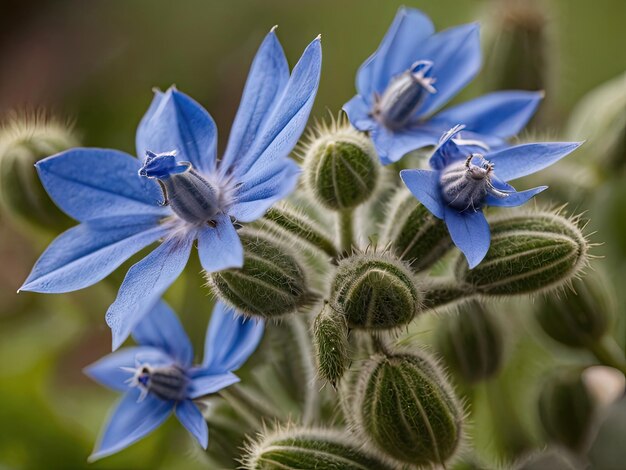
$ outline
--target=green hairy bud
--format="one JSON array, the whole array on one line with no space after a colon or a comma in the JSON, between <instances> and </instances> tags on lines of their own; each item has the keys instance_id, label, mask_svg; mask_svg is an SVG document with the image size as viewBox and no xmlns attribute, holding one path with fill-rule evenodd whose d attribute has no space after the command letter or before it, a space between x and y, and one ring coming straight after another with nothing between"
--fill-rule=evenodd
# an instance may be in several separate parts
<instances>
[{"instance_id":1,"label":"green hairy bud","mask_svg":"<svg viewBox=\"0 0 626 470\"><path fill-rule=\"evenodd\" d=\"M288 469L299 470L322 469L363 470L392 470L396 468L384 459L365 450L361 444L348 437L348 433L332 430L298 428L281 430L261 436L257 442L249 446L242 467L248 470L281 470Z\"/></svg>"},{"instance_id":2,"label":"green hairy bud","mask_svg":"<svg viewBox=\"0 0 626 470\"><path fill-rule=\"evenodd\" d=\"M337 211L353 208L368 200L373 194L378 182L379 170L378 158L372 143L366 135L352 128L345 118L341 117L338 122L334 120L329 124L321 122L308 136L308 141L301 146L300 153L304 161L304 179L305 183L317 200L327 208Z\"/></svg>"},{"instance_id":3,"label":"green hairy bud","mask_svg":"<svg viewBox=\"0 0 626 470\"><path fill-rule=\"evenodd\" d=\"M570 369L560 372L549 378L543 386L539 398L539 417L546 434L550 440L562 445L576 452L584 451L588 445L597 408L593 397L581 376L581 371L577 369Z\"/></svg>"},{"instance_id":4,"label":"green hairy bud","mask_svg":"<svg viewBox=\"0 0 626 470\"><path fill-rule=\"evenodd\" d=\"M382 238L383 243L389 243L392 251L401 259L409 262L412 270L416 273L427 269L444 256L452 247L452 242L444 222L437 218L420 203L415 198L408 190L402 187L390 201Z\"/></svg>"},{"instance_id":5,"label":"green hairy bud","mask_svg":"<svg viewBox=\"0 0 626 470\"><path fill-rule=\"evenodd\" d=\"M34 165L39 160L79 144L71 126L41 115L13 114L0 129L0 204L5 212L17 220L26 224L55 231L65 229L71 225L70 219L56 207L45 191L41 184Z\"/></svg>"},{"instance_id":6,"label":"green hairy bud","mask_svg":"<svg viewBox=\"0 0 626 470\"><path fill-rule=\"evenodd\" d=\"M327 302L313 322L313 338L317 360L319 375L334 386L343 375L349 363L348 348L348 330L344 314L341 312L335 312Z\"/></svg>"},{"instance_id":7,"label":"green hairy bud","mask_svg":"<svg viewBox=\"0 0 626 470\"><path fill-rule=\"evenodd\" d=\"M209 285L214 293L224 302L247 315L269 319L273 319L293 312L311 303L313 296L307 289L306 274L296 257L286 246L270 236L251 230L241 230L240 235L244 249L244 266L239 269L232 269L208 274Z\"/></svg>"},{"instance_id":8,"label":"green hairy bud","mask_svg":"<svg viewBox=\"0 0 626 470\"><path fill-rule=\"evenodd\" d=\"M615 303L612 294L609 290L607 280L597 272L582 279L575 279L572 283L572 290L568 290L559 296L546 296L538 300L535 305L536 317L543 331L556 341L567 346L577 348L586 348L602 339L608 331Z\"/></svg>"},{"instance_id":9,"label":"green hairy bud","mask_svg":"<svg viewBox=\"0 0 626 470\"><path fill-rule=\"evenodd\" d=\"M437 349L444 359L446 364L462 378L466 383L474 383L491 378L499 372L502 362L504 345L503 340L503 331L493 314L481 303L476 300L462 306L458 315L449 315L440 319L437 330Z\"/></svg>"},{"instance_id":10,"label":"green hairy bud","mask_svg":"<svg viewBox=\"0 0 626 470\"><path fill-rule=\"evenodd\" d=\"M578 219L568 219L559 214L546 211L538 211L495 219L491 224L491 245L485 259L471 271L464 259L459 258L455 270L455 276L458 282L470 285L476 293L488 296L507 296L544 291L562 286L575 277L588 262L588 252L589 244L581 231Z\"/></svg>"},{"instance_id":11,"label":"green hairy bud","mask_svg":"<svg viewBox=\"0 0 626 470\"><path fill-rule=\"evenodd\" d=\"M358 429L378 446L380 450L400 461L416 465L442 465L454 455L461 441L463 412L445 376L435 362L422 352L418 354L375 355L369 360L361 373L356 398L358 405L356 420Z\"/></svg>"},{"instance_id":12,"label":"green hairy bud","mask_svg":"<svg viewBox=\"0 0 626 470\"><path fill-rule=\"evenodd\" d=\"M404 325L411 321L420 309L421 296L410 271L402 262L386 254L370 253L351 255L340 262L331 286L331 302L334 308L344 312L349 327L359 329L389 329Z\"/></svg>"}]
</instances>

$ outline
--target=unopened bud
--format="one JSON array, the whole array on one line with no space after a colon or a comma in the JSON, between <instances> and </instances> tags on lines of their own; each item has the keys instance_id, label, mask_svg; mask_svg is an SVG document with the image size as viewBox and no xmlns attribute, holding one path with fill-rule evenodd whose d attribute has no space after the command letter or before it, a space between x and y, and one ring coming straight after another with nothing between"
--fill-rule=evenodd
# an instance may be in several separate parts
<instances>
[{"instance_id":1,"label":"unopened bud","mask_svg":"<svg viewBox=\"0 0 626 470\"><path fill-rule=\"evenodd\" d=\"M416 285L412 274L403 263L387 254L363 254L359 253L344 259L340 262L331 286L331 302L333 307L344 312L349 327L360 329L389 329L404 325L412 320L419 310L421 301L421 295Z\"/></svg>"},{"instance_id":2,"label":"unopened bud","mask_svg":"<svg viewBox=\"0 0 626 470\"><path fill-rule=\"evenodd\" d=\"M329 304L325 304L322 309L313 322L313 337L317 361L319 375L334 386L341 378L347 367L349 362L348 349L348 330L344 314L340 312L335 311Z\"/></svg>"}]
</instances>

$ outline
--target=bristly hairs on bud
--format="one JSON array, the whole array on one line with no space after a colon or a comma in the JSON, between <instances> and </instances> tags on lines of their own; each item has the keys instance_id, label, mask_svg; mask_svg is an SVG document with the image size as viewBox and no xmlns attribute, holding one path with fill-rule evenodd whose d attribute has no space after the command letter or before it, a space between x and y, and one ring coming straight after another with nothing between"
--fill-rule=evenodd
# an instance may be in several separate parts
<instances>
[{"instance_id":1,"label":"bristly hairs on bud","mask_svg":"<svg viewBox=\"0 0 626 470\"><path fill-rule=\"evenodd\" d=\"M317 367L320 378L328 382L335 388L338 381L340 381L349 364L350 360L348 350L348 328L345 316L342 311L335 311L328 302L324 302L322 309L313 321L312 333L315 350L315 354L317 358Z\"/></svg>"}]
</instances>

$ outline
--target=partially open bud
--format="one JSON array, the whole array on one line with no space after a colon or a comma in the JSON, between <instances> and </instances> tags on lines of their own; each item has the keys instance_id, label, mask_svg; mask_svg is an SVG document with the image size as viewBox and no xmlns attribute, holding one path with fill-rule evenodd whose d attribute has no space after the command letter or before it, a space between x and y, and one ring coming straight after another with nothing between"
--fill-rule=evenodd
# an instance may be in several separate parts
<instances>
[{"instance_id":1,"label":"partially open bud","mask_svg":"<svg viewBox=\"0 0 626 470\"><path fill-rule=\"evenodd\" d=\"M239 269L232 269L208 274L207 277L212 291L224 302L247 315L269 319L273 319L294 312L299 308L309 304L314 298L307 288L307 281L305 272L295 256L288 247L268 235L251 230L243 230L240 235L244 249L244 266Z\"/></svg>"},{"instance_id":2,"label":"partially open bud","mask_svg":"<svg viewBox=\"0 0 626 470\"><path fill-rule=\"evenodd\" d=\"M308 137L308 142L302 145L300 151L304 160L304 179L307 186L320 203L331 210L341 210L353 208L363 203L373 194L378 182L379 169L376 153L372 143L366 135L352 128L343 116L338 122L333 120L330 124L320 123L311 133Z\"/></svg>"},{"instance_id":3,"label":"partially open bud","mask_svg":"<svg viewBox=\"0 0 626 470\"><path fill-rule=\"evenodd\" d=\"M349 327L360 329L389 329L404 325L412 320L420 309L421 295L410 272L402 262L386 254L360 253L344 259L340 262L331 286L331 303L333 307L344 312Z\"/></svg>"},{"instance_id":4,"label":"partially open bud","mask_svg":"<svg viewBox=\"0 0 626 470\"><path fill-rule=\"evenodd\" d=\"M56 232L68 228L72 223L68 216L61 212L48 196L39 179L34 164L41 159L78 145L78 141L71 127L53 119L48 119L41 115L15 114L0 128L0 204L5 212L19 221Z\"/></svg>"},{"instance_id":5,"label":"partially open bud","mask_svg":"<svg viewBox=\"0 0 626 470\"><path fill-rule=\"evenodd\" d=\"M594 399L581 377L581 370L576 368L563 370L548 379L543 386L539 398L539 416L544 429L549 439L566 447L576 452L584 451L589 444L597 408Z\"/></svg>"},{"instance_id":6,"label":"partially open bud","mask_svg":"<svg viewBox=\"0 0 626 470\"><path fill-rule=\"evenodd\" d=\"M558 342L567 346L578 348L585 348L601 339L608 331L614 306L614 301L606 280L597 272L582 279L574 279L572 283L573 290L567 290L559 296L547 296L539 299L535 304L536 317L544 332Z\"/></svg>"},{"instance_id":7,"label":"partially open bud","mask_svg":"<svg viewBox=\"0 0 626 470\"><path fill-rule=\"evenodd\" d=\"M578 219L568 219L557 213L545 211L538 211L498 218L491 222L491 244L488 253L479 265L470 270L464 259L459 258L455 270L455 276L458 282L471 285L476 293L488 296L507 296L544 291L562 286L576 276L587 263L589 244L578 225Z\"/></svg>"},{"instance_id":8,"label":"partially open bud","mask_svg":"<svg viewBox=\"0 0 626 470\"><path fill-rule=\"evenodd\" d=\"M349 363L348 348L348 330L344 314L334 310L327 302L313 322L313 338L317 360L318 372L320 376L334 386L343 375Z\"/></svg>"},{"instance_id":9,"label":"partially open bud","mask_svg":"<svg viewBox=\"0 0 626 470\"><path fill-rule=\"evenodd\" d=\"M444 222L436 217L420 203L414 197L407 189L401 188L391 200L389 204L382 236L382 242L390 245L392 251L399 258L410 263L411 269L416 273L427 269L447 253L453 245Z\"/></svg>"},{"instance_id":10,"label":"partially open bud","mask_svg":"<svg viewBox=\"0 0 626 470\"><path fill-rule=\"evenodd\" d=\"M384 452L398 460L419 466L443 464L455 454L462 436L463 411L444 375L435 362L423 353L418 354L399 354L390 356L378 355L371 358L361 373L356 399L358 403L356 420L360 431L367 436Z\"/></svg>"},{"instance_id":11,"label":"partially open bud","mask_svg":"<svg viewBox=\"0 0 626 470\"><path fill-rule=\"evenodd\" d=\"M448 315L439 319L437 330L437 350L443 356L445 363L467 383L474 383L491 378L498 373L501 367L504 347L503 342L503 331L493 314L481 303L477 301L473 301L462 306L458 315Z\"/></svg>"},{"instance_id":12,"label":"partially open bud","mask_svg":"<svg viewBox=\"0 0 626 470\"><path fill-rule=\"evenodd\" d=\"M247 470L273 470L292 469L297 470L324 469L364 470L362 469L392 470L396 467L380 457L366 450L361 443L356 442L350 438L348 433L333 430L298 428L292 429L289 428L260 436L258 441L248 446L246 455L243 462L243 467Z\"/></svg>"}]
</instances>

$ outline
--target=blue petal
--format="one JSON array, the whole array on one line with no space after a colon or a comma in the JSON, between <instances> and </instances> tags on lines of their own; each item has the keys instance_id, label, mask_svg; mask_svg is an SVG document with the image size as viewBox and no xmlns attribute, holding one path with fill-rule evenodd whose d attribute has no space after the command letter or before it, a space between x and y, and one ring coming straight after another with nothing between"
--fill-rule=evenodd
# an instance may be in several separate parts
<instances>
[{"instance_id":1,"label":"blue petal","mask_svg":"<svg viewBox=\"0 0 626 470\"><path fill-rule=\"evenodd\" d=\"M229 168L237 158L246 154L252 145L259 132L263 127L284 89L289 79L289 68L282 47L273 30L265 38L254 59L247 79L238 111L232 126L228 143L225 153L220 165L225 168Z\"/></svg>"},{"instance_id":2,"label":"blue petal","mask_svg":"<svg viewBox=\"0 0 626 470\"><path fill-rule=\"evenodd\" d=\"M434 170L443 170L447 165L456 160L467 157L467 151L463 150L455 143L453 139L458 136L465 127L462 125L457 125L442 135L437 146L429 160L429 164Z\"/></svg>"},{"instance_id":3,"label":"blue petal","mask_svg":"<svg viewBox=\"0 0 626 470\"><path fill-rule=\"evenodd\" d=\"M479 26L475 24L467 24L445 30L436 34L429 38L421 51L420 60L429 60L433 61L432 76L436 78L435 87L438 91L433 94L428 94L420 106L418 112L418 116L426 116L445 104L466 86L479 71L481 63L481 57L479 33Z\"/></svg>"},{"instance_id":4,"label":"blue petal","mask_svg":"<svg viewBox=\"0 0 626 470\"><path fill-rule=\"evenodd\" d=\"M149 348L139 347L130 347L121 349L102 358L96 362L86 367L83 371L87 376L105 386L118 391L126 391L130 389L127 380L132 377L132 373L124 370L121 368L134 368L136 363L135 358L137 353Z\"/></svg>"},{"instance_id":5,"label":"blue petal","mask_svg":"<svg viewBox=\"0 0 626 470\"><path fill-rule=\"evenodd\" d=\"M138 155L142 160L148 150L158 154L168 152L176 151L178 160L191 162L193 166L203 172L211 172L215 167L216 158L217 130L213 119L205 109L188 96L171 87L164 93L157 92L151 106L138 127L136 141Z\"/></svg>"},{"instance_id":6,"label":"blue petal","mask_svg":"<svg viewBox=\"0 0 626 470\"><path fill-rule=\"evenodd\" d=\"M161 400L151 395L147 395L141 402L137 402L139 396L138 391L134 390L124 396L110 415L94 451L89 458L91 462L120 451L141 439L153 431L167 419L173 409L173 403Z\"/></svg>"},{"instance_id":7,"label":"blue petal","mask_svg":"<svg viewBox=\"0 0 626 470\"><path fill-rule=\"evenodd\" d=\"M239 189L235 198L236 202L229 211L239 222L252 222L260 217L277 201L291 193L297 185L300 168L294 161L286 159L265 169L260 169L253 179L247 180Z\"/></svg>"},{"instance_id":8,"label":"blue petal","mask_svg":"<svg viewBox=\"0 0 626 470\"><path fill-rule=\"evenodd\" d=\"M229 372L223 373L214 373L203 368L198 368L191 372L192 378L189 390L189 398L193 399L214 393L240 381L240 379L234 374Z\"/></svg>"},{"instance_id":9,"label":"blue petal","mask_svg":"<svg viewBox=\"0 0 626 470\"><path fill-rule=\"evenodd\" d=\"M39 161L36 165L41 180L46 190L56 204L65 212L76 220L85 221L97 217L142 214L168 214L169 209L157 205L161 198L161 192L156 183L141 177L137 173L141 165L139 160L125 153L113 150L84 148L75 148Z\"/></svg>"},{"instance_id":10,"label":"blue petal","mask_svg":"<svg viewBox=\"0 0 626 470\"><path fill-rule=\"evenodd\" d=\"M405 130L391 131L381 126L374 129L371 133L371 138L379 156L381 163L385 165L398 161L406 154L414 150L428 146L435 145L439 139L440 132L432 131L424 127L419 127L409 130Z\"/></svg>"},{"instance_id":11,"label":"blue petal","mask_svg":"<svg viewBox=\"0 0 626 470\"><path fill-rule=\"evenodd\" d=\"M178 402L175 408L175 414L180 422L196 439L204 450L208 445L208 426L202 414L194 403L190 400L183 400L185 401Z\"/></svg>"},{"instance_id":12,"label":"blue petal","mask_svg":"<svg viewBox=\"0 0 626 470\"><path fill-rule=\"evenodd\" d=\"M463 123L468 131L489 136L496 136L504 139L515 135L521 131L535 112L543 96L543 92L515 91L502 91L485 95L481 97L444 110L432 118L429 123L438 124L450 127L458 123Z\"/></svg>"},{"instance_id":13,"label":"blue petal","mask_svg":"<svg viewBox=\"0 0 626 470\"><path fill-rule=\"evenodd\" d=\"M109 308L106 314L106 321L112 331L113 339L113 350L117 349L129 335L131 331L149 312L167 289L181 273L187 263L196 233L188 233L183 236L169 238L142 260L131 267L126 276L121 286L115 301Z\"/></svg>"},{"instance_id":14,"label":"blue petal","mask_svg":"<svg viewBox=\"0 0 626 470\"><path fill-rule=\"evenodd\" d=\"M367 60L363 64L357 73L356 87L358 91L370 105L374 92L382 93L392 77L406 70L416 61L422 59L420 53L424 45L424 41L434 33L434 27L430 19L419 10L410 8L400 8L376 52Z\"/></svg>"},{"instance_id":15,"label":"blue petal","mask_svg":"<svg viewBox=\"0 0 626 470\"><path fill-rule=\"evenodd\" d=\"M191 365L193 358L193 351L191 343L187 335L174 311L163 301L159 301L155 306L132 330L132 336L139 344L159 348L178 361L180 365L187 366Z\"/></svg>"},{"instance_id":16,"label":"blue petal","mask_svg":"<svg viewBox=\"0 0 626 470\"><path fill-rule=\"evenodd\" d=\"M488 223L482 211L468 211L460 213L456 210L446 206L444 218L453 242L464 254L469 264L470 270L478 265L484 258L490 246L490 231Z\"/></svg>"},{"instance_id":17,"label":"blue petal","mask_svg":"<svg viewBox=\"0 0 626 470\"><path fill-rule=\"evenodd\" d=\"M209 273L231 268L239 268L243 266L243 248L239 237L229 217L223 214L215 218L216 227L207 227L200 229L198 237L198 250L200 259L203 269Z\"/></svg>"},{"instance_id":18,"label":"blue petal","mask_svg":"<svg viewBox=\"0 0 626 470\"><path fill-rule=\"evenodd\" d=\"M235 310L218 301L214 308L206 335L203 365L207 370L215 372L235 371L247 360L257 347L263 335L265 323L261 320L251 319L237 314Z\"/></svg>"},{"instance_id":19,"label":"blue petal","mask_svg":"<svg viewBox=\"0 0 626 470\"><path fill-rule=\"evenodd\" d=\"M549 143L535 143L519 145L488 154L486 158L495 165L495 172L499 178L505 181L509 181L518 178L537 172L551 165L567 155L581 145L581 143L563 142L551 142Z\"/></svg>"},{"instance_id":20,"label":"blue petal","mask_svg":"<svg viewBox=\"0 0 626 470\"><path fill-rule=\"evenodd\" d=\"M486 199L486 204L490 206L507 207L512 207L519 206L524 204L533 197L548 188L546 185L523 191L509 193L508 197L504 198L498 198L491 195L488 195Z\"/></svg>"},{"instance_id":21,"label":"blue petal","mask_svg":"<svg viewBox=\"0 0 626 470\"><path fill-rule=\"evenodd\" d=\"M435 171L421 170L401 170L400 177L411 192L430 212L438 218L444 219L444 205L441 196L439 181L439 173Z\"/></svg>"},{"instance_id":22,"label":"blue petal","mask_svg":"<svg viewBox=\"0 0 626 470\"><path fill-rule=\"evenodd\" d=\"M132 255L160 238L166 231L159 225L159 217L149 216L114 217L86 222L68 230L55 239L43 253L33 268L20 290L48 293L61 293L82 289L99 281L108 275Z\"/></svg>"},{"instance_id":23,"label":"blue petal","mask_svg":"<svg viewBox=\"0 0 626 470\"><path fill-rule=\"evenodd\" d=\"M357 129L361 131L369 131L378 125L376 122L370 115L371 107L364 99L361 95L355 95L350 101L345 104L342 109L345 111L351 124Z\"/></svg>"},{"instance_id":24,"label":"blue petal","mask_svg":"<svg viewBox=\"0 0 626 470\"><path fill-rule=\"evenodd\" d=\"M307 122L315 97L319 83L321 67L321 47L319 37L308 45L299 61L294 68L290 78L280 98L274 106L270 115L266 118L262 129L257 134L255 140L250 149L245 155L234 161L230 168L221 165L222 172L230 171L237 176L237 182L244 182L255 177L255 173L278 161L287 157L297 142Z\"/></svg>"}]
</instances>

